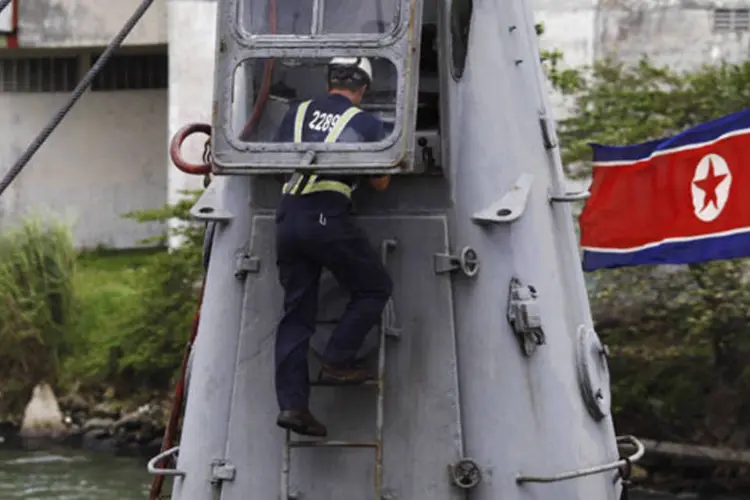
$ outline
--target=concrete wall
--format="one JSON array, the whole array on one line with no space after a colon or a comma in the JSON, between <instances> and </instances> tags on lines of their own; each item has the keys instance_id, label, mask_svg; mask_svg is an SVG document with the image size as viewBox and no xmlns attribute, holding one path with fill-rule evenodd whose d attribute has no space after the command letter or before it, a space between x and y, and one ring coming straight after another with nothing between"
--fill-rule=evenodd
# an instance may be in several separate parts
<instances>
[{"instance_id":1,"label":"concrete wall","mask_svg":"<svg viewBox=\"0 0 750 500\"><path fill-rule=\"evenodd\" d=\"M612 56L625 61L637 61L644 52L655 61L679 70L691 70L705 63L711 64L724 60L738 62L747 58L750 39L747 31L732 33L713 33L713 7L746 8L750 5L749 1L713 2L690 0L660 1L609 0L598 7L595 57Z\"/></svg>"},{"instance_id":2,"label":"concrete wall","mask_svg":"<svg viewBox=\"0 0 750 500\"><path fill-rule=\"evenodd\" d=\"M745 60L750 52L750 32L713 33L714 8L750 8L750 0L738 0L719 2L704 0L535 0L533 4L537 22L544 22L546 31L542 39L542 46L549 49L558 48L564 52L566 62L573 66L591 63L594 59L609 56L626 61L636 61L645 53L658 64L665 64L676 69L693 69L705 63L715 63L722 59L734 62Z\"/></svg>"},{"instance_id":3,"label":"concrete wall","mask_svg":"<svg viewBox=\"0 0 750 500\"><path fill-rule=\"evenodd\" d=\"M135 10L142 0L23 0L18 3L19 12L18 23L19 47L68 47L99 46L108 44ZM125 45L156 45L166 43L167 37L166 20L167 0L155 0L149 10L125 41Z\"/></svg>"},{"instance_id":4,"label":"concrete wall","mask_svg":"<svg viewBox=\"0 0 750 500\"><path fill-rule=\"evenodd\" d=\"M81 99L0 200L0 228L17 221L20 216L31 211L47 208L75 219L74 233L77 245L88 247L102 244L115 247L133 247L140 239L160 232L161 228L124 220L119 215L133 209L157 207L168 201L178 201L181 190L201 188L201 178L182 174L171 164L167 150L169 140L180 127L191 121L210 122L212 97L215 20L215 1L155 0L150 10L126 41L128 45L154 45L170 41L170 90L90 92ZM19 17L19 46L31 54L47 54L50 48L101 46L109 42L142 0L119 0L113 3L94 0L36 0L21 3ZM33 93L0 93L0 132L5 138L0 144L0 173L15 160L66 99L67 94ZM186 157L199 161L205 136L187 140L184 151ZM80 77L87 68L84 61ZM167 23L167 6L171 14Z\"/></svg>"},{"instance_id":5,"label":"concrete wall","mask_svg":"<svg viewBox=\"0 0 750 500\"><path fill-rule=\"evenodd\" d=\"M636 62L646 53L655 64L667 65L676 70L689 70L724 60L734 62L744 61L750 53L750 32L713 33L714 8L750 8L750 0L738 0L719 2L704 0L533 0L536 21L544 23L546 30L540 41L543 49L559 49L563 51L565 64L569 66L586 65L601 57L613 57L623 61ZM564 103L558 95L553 100L556 116L563 119L566 114Z\"/></svg>"},{"instance_id":6,"label":"concrete wall","mask_svg":"<svg viewBox=\"0 0 750 500\"><path fill-rule=\"evenodd\" d=\"M170 62L169 73L170 82L169 101L169 140L183 126L192 122L200 122L211 123L211 113L213 98L213 85L216 2L209 0L173 0L168 3L169 58ZM202 187L202 177L183 174L168 160L168 199L172 204L181 198L180 191L198 189ZM183 146L183 157L195 163L200 163L206 136L196 134L187 140ZM178 243L173 240L170 244Z\"/></svg>"},{"instance_id":7,"label":"concrete wall","mask_svg":"<svg viewBox=\"0 0 750 500\"><path fill-rule=\"evenodd\" d=\"M536 0L534 4L534 12L535 22L544 24L544 32L540 40L540 49L545 50L562 50L565 64L571 66L581 66L589 64L594 59L595 41L595 21L596 13L592 6L590 1L586 2L578 0L559 1L551 0ZM567 115L566 103L561 97L549 88L552 93L551 100L555 117L559 119Z\"/></svg>"},{"instance_id":8,"label":"concrete wall","mask_svg":"<svg viewBox=\"0 0 750 500\"><path fill-rule=\"evenodd\" d=\"M136 209L160 207L166 200L166 173L165 168L167 117L167 92L163 90L94 92L85 94L0 199L0 228L7 226L29 211L51 211L56 215L66 217L74 223L74 237L78 247L94 247L100 244L118 248L134 247L141 238L160 233L160 227L122 219L120 214ZM0 93L0 136L0 165L10 167L69 95L62 93Z\"/></svg>"}]
</instances>

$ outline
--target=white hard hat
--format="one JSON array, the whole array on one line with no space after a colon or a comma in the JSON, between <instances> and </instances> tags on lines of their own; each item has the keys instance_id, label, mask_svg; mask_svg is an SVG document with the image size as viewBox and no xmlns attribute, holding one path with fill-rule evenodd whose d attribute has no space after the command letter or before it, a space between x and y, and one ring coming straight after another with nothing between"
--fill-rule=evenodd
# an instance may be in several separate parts
<instances>
[{"instance_id":1,"label":"white hard hat","mask_svg":"<svg viewBox=\"0 0 750 500\"><path fill-rule=\"evenodd\" d=\"M366 74L368 81L372 81L372 66L370 60L365 57L334 57L329 62L329 66L344 66L355 67Z\"/></svg>"}]
</instances>

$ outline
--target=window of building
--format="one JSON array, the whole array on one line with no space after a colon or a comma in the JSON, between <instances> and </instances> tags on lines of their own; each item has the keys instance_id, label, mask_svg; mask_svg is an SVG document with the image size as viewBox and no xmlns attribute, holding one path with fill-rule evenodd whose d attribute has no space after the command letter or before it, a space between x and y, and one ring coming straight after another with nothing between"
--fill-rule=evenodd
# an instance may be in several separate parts
<instances>
[{"instance_id":1,"label":"window of building","mask_svg":"<svg viewBox=\"0 0 750 500\"><path fill-rule=\"evenodd\" d=\"M721 33L742 32L750 30L750 9L746 8L720 8L714 10L714 22L713 29L714 33Z\"/></svg>"},{"instance_id":2,"label":"window of building","mask_svg":"<svg viewBox=\"0 0 750 500\"><path fill-rule=\"evenodd\" d=\"M167 53L161 54L121 54L112 56L93 81L91 87L91 91L112 91L131 90L164 89L168 88L168 58ZM91 65L95 64L101 54L96 54L91 57Z\"/></svg>"},{"instance_id":3,"label":"window of building","mask_svg":"<svg viewBox=\"0 0 750 500\"><path fill-rule=\"evenodd\" d=\"M70 92L74 89L78 82L78 57L45 57L23 58L8 58L0 59L0 92L7 93Z\"/></svg>"},{"instance_id":4,"label":"window of building","mask_svg":"<svg viewBox=\"0 0 750 500\"><path fill-rule=\"evenodd\" d=\"M468 50L469 37L473 7L473 0L453 0L451 7L450 20L451 25L452 67L452 71L454 79L459 79L462 77L465 67Z\"/></svg>"}]
</instances>

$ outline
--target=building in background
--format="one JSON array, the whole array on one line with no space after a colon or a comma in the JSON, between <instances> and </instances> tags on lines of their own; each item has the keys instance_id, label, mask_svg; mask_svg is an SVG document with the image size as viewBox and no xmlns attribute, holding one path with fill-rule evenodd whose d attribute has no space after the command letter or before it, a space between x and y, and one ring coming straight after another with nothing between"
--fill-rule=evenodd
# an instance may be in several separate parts
<instances>
[{"instance_id":1,"label":"building in background","mask_svg":"<svg viewBox=\"0 0 750 500\"><path fill-rule=\"evenodd\" d=\"M127 39L124 48L108 63L76 105L0 199L0 227L6 227L30 212L50 213L71 221L77 247L109 246L122 248L136 246L141 239L162 231L158 224L144 224L121 217L129 211L160 206L167 200L167 154L169 61L167 45L166 0L156 3ZM0 173L5 173L59 109L137 5L137 0L106 2L92 0L16 1L0 20L0 72Z\"/></svg>"},{"instance_id":2,"label":"building in background","mask_svg":"<svg viewBox=\"0 0 750 500\"><path fill-rule=\"evenodd\" d=\"M572 66L588 65L598 58L611 57L628 62L636 62L646 53L654 63L680 70L689 70L724 60L737 63L745 60L750 52L750 0L717 1L693 0L533 0L536 20L544 23L545 31L540 42L543 49L560 49L564 54L565 63ZM562 117L564 112L557 99L557 116Z\"/></svg>"},{"instance_id":3,"label":"building in background","mask_svg":"<svg viewBox=\"0 0 750 500\"><path fill-rule=\"evenodd\" d=\"M167 150L169 139L184 123L211 120L216 0L157 0L125 42L124 46L0 200L0 230L32 210L47 210L71 219L77 247L108 246L118 248L135 247L141 239L161 232L163 227L123 219L122 214L134 210L158 207L179 197L182 190L199 188L202 180L182 174L171 165ZM15 0L13 9L0 14L0 175L6 171L56 112L141 0ZM607 0L534 0L535 18L546 26L541 46L563 50L567 65L583 65L608 54L633 62L646 52L658 62L685 69L721 60L743 61L750 49L750 2L717 3L698 0L667 1ZM200 138L193 138L184 147L185 157L199 159L203 146ZM555 98L556 116L563 117L562 103Z\"/></svg>"}]
</instances>

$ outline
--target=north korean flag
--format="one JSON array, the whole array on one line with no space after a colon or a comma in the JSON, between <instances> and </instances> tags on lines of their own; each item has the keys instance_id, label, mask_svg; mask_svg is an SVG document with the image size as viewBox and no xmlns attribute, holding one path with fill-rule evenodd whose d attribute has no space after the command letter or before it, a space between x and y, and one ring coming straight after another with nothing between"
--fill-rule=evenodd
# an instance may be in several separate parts
<instances>
[{"instance_id":1,"label":"north korean flag","mask_svg":"<svg viewBox=\"0 0 750 500\"><path fill-rule=\"evenodd\" d=\"M750 108L740 112L698 125L672 137L626 146L609 146L593 144L593 176L590 196L579 219L584 270L651 264L686 264L750 256L750 133Z\"/></svg>"}]
</instances>

